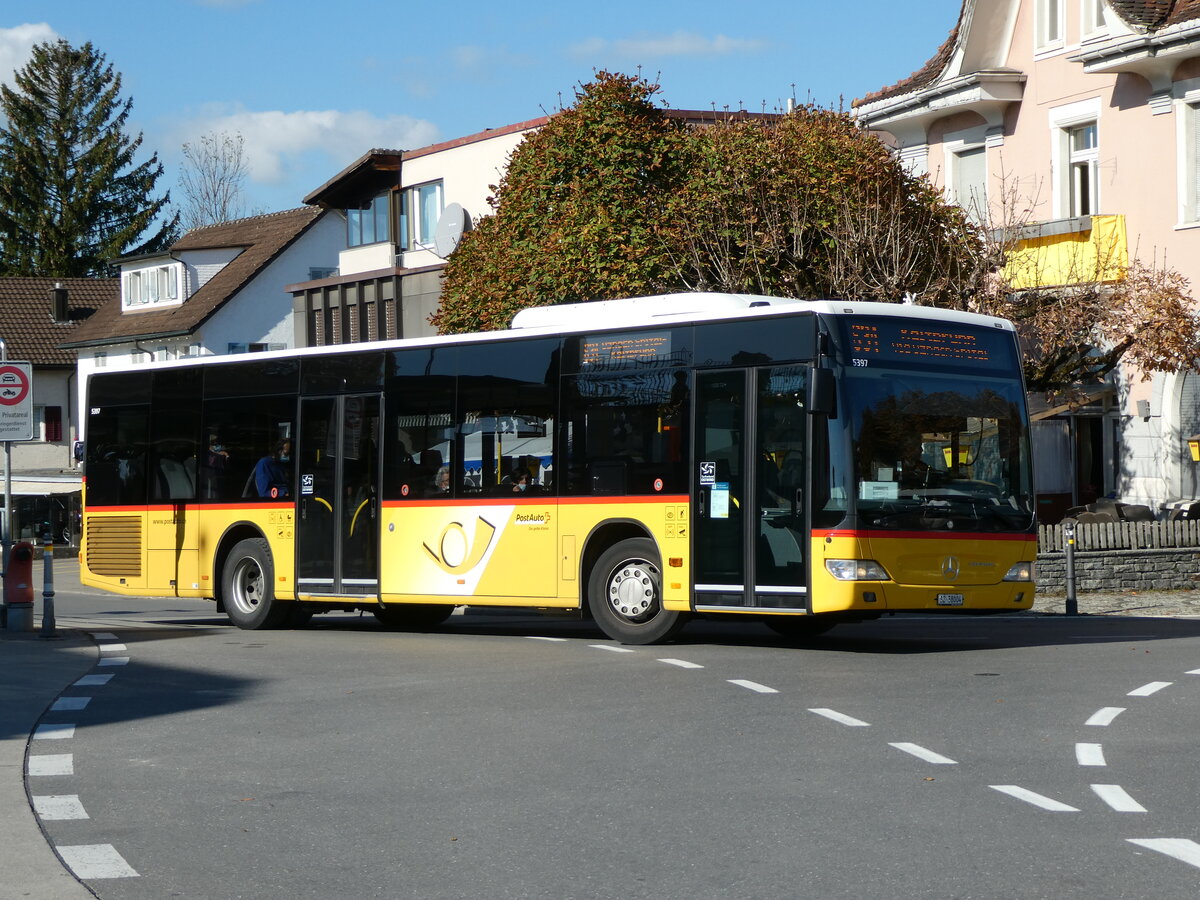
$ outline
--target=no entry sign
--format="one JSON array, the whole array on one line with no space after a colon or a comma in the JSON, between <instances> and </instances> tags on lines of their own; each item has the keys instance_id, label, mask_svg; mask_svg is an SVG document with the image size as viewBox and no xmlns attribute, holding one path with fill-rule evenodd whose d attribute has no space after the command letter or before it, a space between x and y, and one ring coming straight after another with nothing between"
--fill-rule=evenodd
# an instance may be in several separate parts
<instances>
[{"instance_id":1,"label":"no entry sign","mask_svg":"<svg viewBox=\"0 0 1200 900\"><path fill-rule=\"evenodd\" d=\"M24 441L31 440L33 436L33 400L31 382L31 364L27 362L5 362L0 365L0 441Z\"/></svg>"}]
</instances>

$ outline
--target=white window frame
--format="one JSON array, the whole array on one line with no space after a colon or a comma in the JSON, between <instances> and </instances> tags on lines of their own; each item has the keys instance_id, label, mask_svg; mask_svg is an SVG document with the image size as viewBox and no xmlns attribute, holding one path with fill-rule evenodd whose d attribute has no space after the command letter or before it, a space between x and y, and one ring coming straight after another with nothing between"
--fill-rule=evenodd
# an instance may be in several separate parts
<instances>
[{"instance_id":1,"label":"white window frame","mask_svg":"<svg viewBox=\"0 0 1200 900\"><path fill-rule=\"evenodd\" d=\"M986 126L963 131L946 134L942 142L946 172L944 191L949 201L962 207L973 220L985 222L989 215L989 169L986 148ZM960 158L964 153L983 151L984 173L982 188L983 194L976 209L974 204L964 203L957 195L957 186L960 176Z\"/></svg>"},{"instance_id":2,"label":"white window frame","mask_svg":"<svg viewBox=\"0 0 1200 900\"><path fill-rule=\"evenodd\" d=\"M108 356L107 351L96 351L94 354L92 359L94 368L103 368L107 367L107 358Z\"/></svg>"},{"instance_id":3,"label":"white window frame","mask_svg":"<svg viewBox=\"0 0 1200 900\"><path fill-rule=\"evenodd\" d=\"M164 305L174 305L182 302L180 289L181 265L177 263L164 265L148 266L126 272L122 280L122 308L126 310L134 310Z\"/></svg>"},{"instance_id":4,"label":"white window frame","mask_svg":"<svg viewBox=\"0 0 1200 900\"><path fill-rule=\"evenodd\" d=\"M1177 97L1175 104L1176 117L1177 173L1177 229L1200 228L1200 79L1190 79L1176 84Z\"/></svg>"},{"instance_id":5,"label":"white window frame","mask_svg":"<svg viewBox=\"0 0 1200 900\"><path fill-rule=\"evenodd\" d=\"M1081 39L1085 40L1092 37L1102 36L1107 33L1108 27L1106 19L1107 13L1104 0L1081 0L1080 28Z\"/></svg>"},{"instance_id":6,"label":"white window frame","mask_svg":"<svg viewBox=\"0 0 1200 900\"><path fill-rule=\"evenodd\" d=\"M1097 148L1091 152L1095 159L1095 190L1092 198L1093 214L1101 208L1098 147L1101 139L1101 98L1090 98L1050 110L1048 115L1051 149L1052 181L1052 205L1055 218L1068 218L1073 216L1071 182L1073 175L1070 136L1072 129L1094 123L1097 129ZM1077 157L1076 162L1082 162L1082 157Z\"/></svg>"},{"instance_id":7,"label":"white window frame","mask_svg":"<svg viewBox=\"0 0 1200 900\"><path fill-rule=\"evenodd\" d=\"M1066 0L1035 0L1034 33L1034 53L1043 53L1062 49L1065 44L1064 34L1065 28L1065 8Z\"/></svg>"},{"instance_id":8,"label":"white window frame","mask_svg":"<svg viewBox=\"0 0 1200 900\"><path fill-rule=\"evenodd\" d=\"M1099 214L1099 158L1098 123L1091 121L1067 128L1068 144L1069 194L1068 201L1070 216L1087 216ZM1091 147L1076 147L1076 136L1093 138Z\"/></svg>"}]
</instances>

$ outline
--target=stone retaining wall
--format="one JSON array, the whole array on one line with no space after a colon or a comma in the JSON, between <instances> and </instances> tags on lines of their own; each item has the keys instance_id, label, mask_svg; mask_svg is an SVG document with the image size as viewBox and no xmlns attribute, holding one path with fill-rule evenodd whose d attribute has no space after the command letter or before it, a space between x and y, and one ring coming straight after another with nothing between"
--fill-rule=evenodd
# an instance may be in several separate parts
<instances>
[{"instance_id":1,"label":"stone retaining wall","mask_svg":"<svg viewBox=\"0 0 1200 900\"><path fill-rule=\"evenodd\" d=\"M1200 548L1107 550L1101 552L1078 551L1074 554L1076 591L1137 591L1191 589L1200 588ZM1036 565L1036 583L1039 591L1057 593L1065 591L1065 554L1061 552L1038 553Z\"/></svg>"}]
</instances>

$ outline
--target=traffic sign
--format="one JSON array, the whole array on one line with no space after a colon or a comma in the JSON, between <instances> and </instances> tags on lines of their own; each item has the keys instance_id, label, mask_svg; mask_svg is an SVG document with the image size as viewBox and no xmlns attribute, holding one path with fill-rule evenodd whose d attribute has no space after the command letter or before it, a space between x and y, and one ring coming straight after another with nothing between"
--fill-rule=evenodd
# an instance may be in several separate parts
<instances>
[{"instance_id":1,"label":"traffic sign","mask_svg":"<svg viewBox=\"0 0 1200 900\"><path fill-rule=\"evenodd\" d=\"M31 364L27 362L0 362L0 441L27 441L32 439L34 434L33 407L33 396L31 382Z\"/></svg>"}]
</instances>

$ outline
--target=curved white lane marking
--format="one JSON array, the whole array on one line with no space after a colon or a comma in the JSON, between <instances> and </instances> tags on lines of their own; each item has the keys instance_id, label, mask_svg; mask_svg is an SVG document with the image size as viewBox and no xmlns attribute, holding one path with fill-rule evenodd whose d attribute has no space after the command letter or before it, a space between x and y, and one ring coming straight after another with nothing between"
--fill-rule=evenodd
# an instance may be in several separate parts
<instances>
[{"instance_id":1,"label":"curved white lane marking","mask_svg":"<svg viewBox=\"0 0 1200 900\"><path fill-rule=\"evenodd\" d=\"M38 817L46 821L85 820L89 818L80 800L78 795L45 795L31 797L33 808Z\"/></svg>"},{"instance_id":2,"label":"curved white lane marking","mask_svg":"<svg viewBox=\"0 0 1200 900\"><path fill-rule=\"evenodd\" d=\"M729 679L729 683L760 693L767 694L775 694L780 692L773 688L752 681L740 679Z\"/></svg>"},{"instance_id":3,"label":"curved white lane marking","mask_svg":"<svg viewBox=\"0 0 1200 900\"><path fill-rule=\"evenodd\" d=\"M1170 838L1161 838L1159 839L1127 839L1129 842L1172 857L1200 869L1200 845L1190 839Z\"/></svg>"},{"instance_id":4,"label":"curved white lane marking","mask_svg":"<svg viewBox=\"0 0 1200 900\"><path fill-rule=\"evenodd\" d=\"M101 686L105 685L113 678L113 674L92 674L83 676L72 685L78 687L95 686Z\"/></svg>"},{"instance_id":5,"label":"curved white lane marking","mask_svg":"<svg viewBox=\"0 0 1200 900\"><path fill-rule=\"evenodd\" d=\"M97 662L97 666L102 667L123 666L128 664L130 658L126 656L127 657L108 657L102 658Z\"/></svg>"},{"instance_id":6,"label":"curved white lane marking","mask_svg":"<svg viewBox=\"0 0 1200 900\"><path fill-rule=\"evenodd\" d=\"M868 727L869 723L827 708L810 708L808 711L848 726L853 727Z\"/></svg>"},{"instance_id":7,"label":"curved white lane marking","mask_svg":"<svg viewBox=\"0 0 1200 900\"><path fill-rule=\"evenodd\" d=\"M1119 785L1092 784L1091 788L1097 795L1115 811L1122 812L1145 813L1146 809L1136 801Z\"/></svg>"},{"instance_id":8,"label":"curved white lane marking","mask_svg":"<svg viewBox=\"0 0 1200 900\"><path fill-rule=\"evenodd\" d=\"M989 785L993 789L1048 811L1057 812L1078 812L1078 809L1061 802L1029 790L1016 785Z\"/></svg>"},{"instance_id":9,"label":"curved white lane marking","mask_svg":"<svg viewBox=\"0 0 1200 900\"><path fill-rule=\"evenodd\" d=\"M78 711L86 708L92 697L76 696L64 696L57 699L51 706L49 711L55 712L68 711Z\"/></svg>"},{"instance_id":10,"label":"curved white lane marking","mask_svg":"<svg viewBox=\"0 0 1200 900\"><path fill-rule=\"evenodd\" d=\"M1085 725L1092 726L1108 726L1120 713L1124 712L1126 708L1111 707L1106 707L1099 710L1090 717L1085 723Z\"/></svg>"},{"instance_id":11,"label":"curved white lane marking","mask_svg":"<svg viewBox=\"0 0 1200 900\"><path fill-rule=\"evenodd\" d=\"M34 740L49 740L68 739L73 737L76 728L75 724L67 723L45 723L38 726L31 738Z\"/></svg>"},{"instance_id":12,"label":"curved white lane marking","mask_svg":"<svg viewBox=\"0 0 1200 900\"><path fill-rule=\"evenodd\" d=\"M27 773L30 777L74 775L73 763L73 754L42 754L28 756Z\"/></svg>"},{"instance_id":13,"label":"curved white lane marking","mask_svg":"<svg viewBox=\"0 0 1200 900\"><path fill-rule=\"evenodd\" d=\"M916 744L910 743L901 742L897 743L889 743L889 745L897 749L910 754L930 763L942 765L952 765L957 764L956 761Z\"/></svg>"},{"instance_id":14,"label":"curved white lane marking","mask_svg":"<svg viewBox=\"0 0 1200 900\"><path fill-rule=\"evenodd\" d=\"M1081 743L1075 744L1076 756L1078 764L1082 766L1097 766L1102 767L1107 765L1104 757L1102 744L1096 743Z\"/></svg>"},{"instance_id":15,"label":"curved white lane marking","mask_svg":"<svg viewBox=\"0 0 1200 900\"><path fill-rule=\"evenodd\" d=\"M1149 683L1129 692L1127 696L1149 696L1171 685L1173 682L1167 682L1157 681Z\"/></svg>"}]
</instances>

